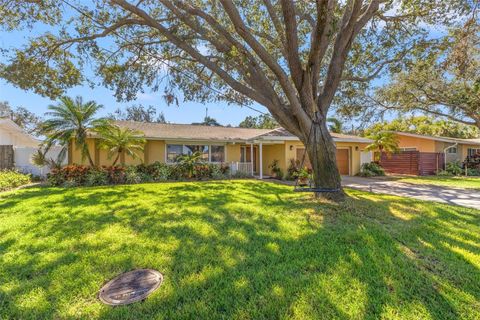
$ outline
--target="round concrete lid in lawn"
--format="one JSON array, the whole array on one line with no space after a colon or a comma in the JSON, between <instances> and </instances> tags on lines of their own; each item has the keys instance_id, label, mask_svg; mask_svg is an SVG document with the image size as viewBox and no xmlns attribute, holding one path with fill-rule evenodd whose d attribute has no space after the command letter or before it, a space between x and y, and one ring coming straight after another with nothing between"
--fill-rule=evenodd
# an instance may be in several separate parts
<instances>
[{"instance_id":1,"label":"round concrete lid in lawn","mask_svg":"<svg viewBox=\"0 0 480 320\"><path fill-rule=\"evenodd\" d=\"M150 269L139 269L124 273L111 280L100 289L99 298L103 303L114 306L117 305L124 305L143 300L158 288L163 281L163 275L158 271Z\"/></svg>"}]
</instances>

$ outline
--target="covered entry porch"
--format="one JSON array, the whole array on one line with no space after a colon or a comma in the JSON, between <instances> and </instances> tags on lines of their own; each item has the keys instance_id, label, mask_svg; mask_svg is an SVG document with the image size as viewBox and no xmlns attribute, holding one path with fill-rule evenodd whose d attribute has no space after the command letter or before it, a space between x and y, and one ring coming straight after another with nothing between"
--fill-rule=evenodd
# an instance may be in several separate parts
<instances>
[{"instance_id":1,"label":"covered entry porch","mask_svg":"<svg viewBox=\"0 0 480 320\"><path fill-rule=\"evenodd\" d=\"M253 141L249 143L244 143L240 145L240 161L230 163L232 173L239 171L252 176L262 179L270 177L271 173L269 166L276 160L280 163L279 164L283 171L286 166L285 142L281 141Z\"/></svg>"},{"instance_id":2,"label":"covered entry porch","mask_svg":"<svg viewBox=\"0 0 480 320\"><path fill-rule=\"evenodd\" d=\"M277 141L273 140L257 140L240 144L239 149L238 162L231 162L231 167L233 172L238 171L263 179L272 176L272 171L271 164L275 161L284 174L286 172L292 160L297 162L301 161L305 152L305 146L298 140L289 140ZM359 143L337 142L336 147L337 166L341 175L350 176L354 175L360 171L361 164L371 162L373 158L372 153L364 150L366 143ZM306 157L304 165L310 167L308 157Z\"/></svg>"}]
</instances>

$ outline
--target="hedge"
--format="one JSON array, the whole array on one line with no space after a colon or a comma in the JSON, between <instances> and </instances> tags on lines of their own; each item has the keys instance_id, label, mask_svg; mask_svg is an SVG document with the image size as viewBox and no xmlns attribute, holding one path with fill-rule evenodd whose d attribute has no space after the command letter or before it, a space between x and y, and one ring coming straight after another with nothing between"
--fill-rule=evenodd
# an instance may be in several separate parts
<instances>
[{"instance_id":1,"label":"hedge","mask_svg":"<svg viewBox=\"0 0 480 320\"><path fill-rule=\"evenodd\" d=\"M200 163L188 167L183 164L174 164L168 165L164 163L156 162L148 165L142 164L134 166L113 166L91 167L79 165L71 165L58 169L52 170L47 176L47 180L50 185L57 186L93 186L119 184L132 184L150 182L157 182L172 181L224 179L230 178L228 165L222 164ZM249 175L238 173L232 177L239 178L244 178Z\"/></svg>"},{"instance_id":2,"label":"hedge","mask_svg":"<svg viewBox=\"0 0 480 320\"><path fill-rule=\"evenodd\" d=\"M28 174L24 174L14 170L0 170L0 191L4 191L24 185L29 184L31 181L31 176Z\"/></svg>"}]
</instances>

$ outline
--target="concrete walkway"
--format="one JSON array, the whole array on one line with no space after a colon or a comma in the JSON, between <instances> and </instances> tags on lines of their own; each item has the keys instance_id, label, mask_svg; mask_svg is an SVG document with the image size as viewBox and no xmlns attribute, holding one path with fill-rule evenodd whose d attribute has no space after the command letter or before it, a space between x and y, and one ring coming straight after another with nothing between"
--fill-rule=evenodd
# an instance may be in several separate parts
<instances>
[{"instance_id":1,"label":"concrete walkway","mask_svg":"<svg viewBox=\"0 0 480 320\"><path fill-rule=\"evenodd\" d=\"M480 211L480 190L445 187L428 185L412 184L407 183L381 179L355 177L347 176L342 176L342 185L349 188L361 190L375 193L397 195L397 196L414 198L422 200L427 200L452 204L479 209Z\"/></svg>"}]
</instances>

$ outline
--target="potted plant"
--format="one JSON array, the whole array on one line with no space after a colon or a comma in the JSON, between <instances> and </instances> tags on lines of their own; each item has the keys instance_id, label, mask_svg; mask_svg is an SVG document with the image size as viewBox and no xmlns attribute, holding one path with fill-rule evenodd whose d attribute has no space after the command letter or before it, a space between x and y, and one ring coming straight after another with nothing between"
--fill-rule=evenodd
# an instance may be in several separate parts
<instances>
[{"instance_id":1,"label":"potted plant","mask_svg":"<svg viewBox=\"0 0 480 320\"><path fill-rule=\"evenodd\" d=\"M279 161L277 160L273 160L272 164L269 165L269 169L270 168L274 178L279 179L281 180L283 177L283 173L279 165Z\"/></svg>"},{"instance_id":2,"label":"potted plant","mask_svg":"<svg viewBox=\"0 0 480 320\"><path fill-rule=\"evenodd\" d=\"M298 185L301 186L307 186L309 183L310 174L308 169L304 167L305 168L300 169L297 174L298 181Z\"/></svg>"}]
</instances>

